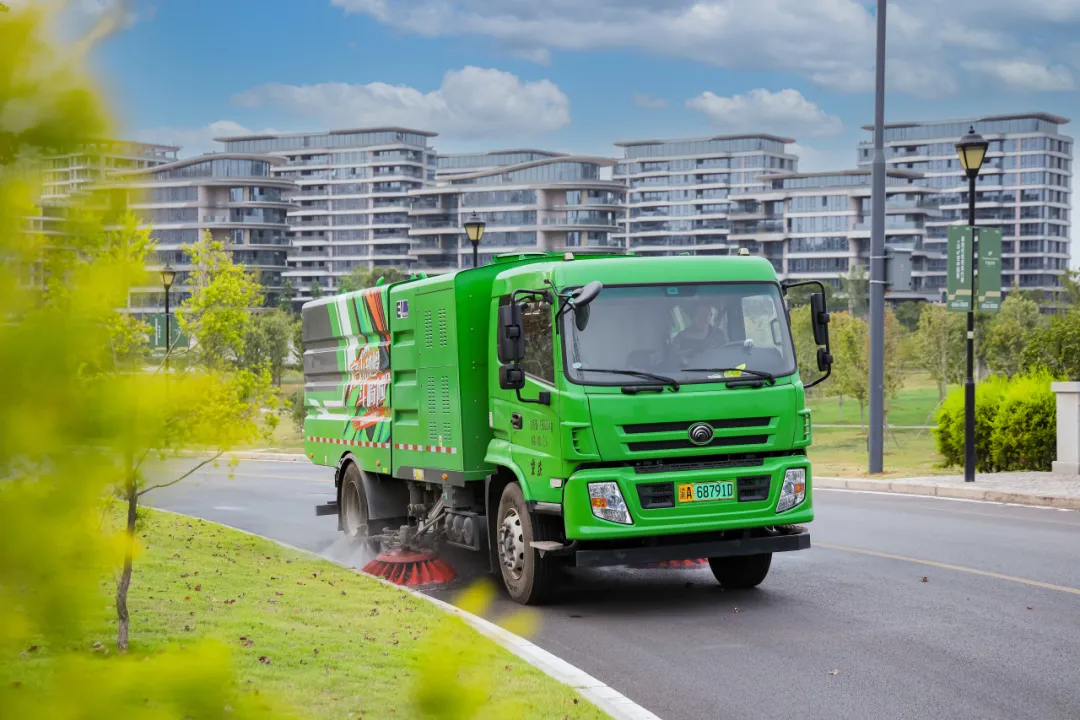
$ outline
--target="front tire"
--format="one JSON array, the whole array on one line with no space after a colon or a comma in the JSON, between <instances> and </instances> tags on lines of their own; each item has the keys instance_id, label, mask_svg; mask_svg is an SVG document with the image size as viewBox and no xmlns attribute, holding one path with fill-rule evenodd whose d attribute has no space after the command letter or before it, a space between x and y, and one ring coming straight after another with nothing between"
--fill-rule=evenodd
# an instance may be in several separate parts
<instances>
[{"instance_id":1,"label":"front tire","mask_svg":"<svg viewBox=\"0 0 1080 720\"><path fill-rule=\"evenodd\" d=\"M771 566L772 553L754 555L710 558L708 561L715 578L724 588L733 590L754 588L761 584L767 576Z\"/></svg>"},{"instance_id":2,"label":"front tire","mask_svg":"<svg viewBox=\"0 0 1080 720\"><path fill-rule=\"evenodd\" d=\"M504 488L500 501L495 526L495 539L496 553L504 585L513 600L524 605L536 605L545 602L550 598L555 586L558 569L556 560L550 557L544 558L529 544L534 541L559 540L559 529L553 518L545 516L534 516L530 514L521 489L517 483L511 483Z\"/></svg>"},{"instance_id":3,"label":"front tire","mask_svg":"<svg viewBox=\"0 0 1080 720\"><path fill-rule=\"evenodd\" d=\"M363 547L378 553L380 549L380 541L369 536L379 534L382 530L382 526L374 527L369 518L368 505L361 471L354 463L349 463L345 471L341 488L340 510L342 519L342 529L352 546Z\"/></svg>"}]
</instances>

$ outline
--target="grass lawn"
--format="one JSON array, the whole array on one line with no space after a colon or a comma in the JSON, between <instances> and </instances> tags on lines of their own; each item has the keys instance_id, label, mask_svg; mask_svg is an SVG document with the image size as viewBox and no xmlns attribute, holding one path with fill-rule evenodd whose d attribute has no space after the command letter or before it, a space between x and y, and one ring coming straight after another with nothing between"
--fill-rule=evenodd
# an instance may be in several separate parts
<instances>
[{"instance_id":1,"label":"grass lawn","mask_svg":"<svg viewBox=\"0 0 1080 720\"><path fill-rule=\"evenodd\" d=\"M160 653L180 653L200 640L215 640L231 648L239 692L257 694L271 705L305 718L411 718L436 717L527 718L602 718L606 716L571 689L555 681L429 603L341 567L213 523L149 510L143 535L145 550L136 560L131 593L131 655L137 658ZM39 685L51 667L48 647L33 653L0 659L6 674L27 690ZM102 609L96 625L82 644L89 656L96 641L111 649L115 642L115 615L111 604L112 578L102 580ZM475 716L453 708L467 696L481 706ZM442 713L424 713L423 708L440 707Z\"/></svg>"},{"instance_id":2,"label":"grass lawn","mask_svg":"<svg viewBox=\"0 0 1080 720\"><path fill-rule=\"evenodd\" d=\"M933 415L938 405L938 392L936 384L926 375L921 373L907 375L903 386L889 404L888 422L892 425L909 426L934 425ZM840 401L838 397L814 397L808 404L812 411L814 424L860 424L860 411L858 403L850 398L844 398L842 417L840 410Z\"/></svg>"},{"instance_id":3,"label":"grass lawn","mask_svg":"<svg viewBox=\"0 0 1080 720\"><path fill-rule=\"evenodd\" d=\"M863 477L867 476L868 456L865 431L858 428L824 428L814 427L813 444L808 452L815 475L847 477ZM936 451L934 438L931 430L894 430L887 434L883 460L884 470L883 477L907 477L950 474L960 472L955 468L941 468L942 458Z\"/></svg>"}]
</instances>

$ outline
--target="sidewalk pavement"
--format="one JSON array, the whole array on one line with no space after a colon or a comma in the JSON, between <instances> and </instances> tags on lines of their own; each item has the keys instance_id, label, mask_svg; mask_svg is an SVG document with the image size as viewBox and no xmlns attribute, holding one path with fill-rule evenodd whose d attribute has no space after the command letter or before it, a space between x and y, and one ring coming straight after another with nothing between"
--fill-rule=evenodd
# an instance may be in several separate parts
<instances>
[{"instance_id":1,"label":"sidewalk pavement","mask_svg":"<svg viewBox=\"0 0 1080 720\"><path fill-rule=\"evenodd\" d=\"M1080 477L1042 472L1010 472L1001 473L977 474L974 483L965 483L962 475L885 479L863 478L843 478L818 476L813 478L815 487L925 495L962 499L966 499L1080 510Z\"/></svg>"},{"instance_id":2,"label":"sidewalk pavement","mask_svg":"<svg viewBox=\"0 0 1080 720\"><path fill-rule=\"evenodd\" d=\"M977 474L975 483L965 483L962 475L955 475L884 479L866 478L845 478L816 475L813 479L815 488L842 489L924 495L961 499L966 499L1080 510L1080 476L1058 475L1047 472L1012 472L1003 473ZM286 462L308 462L304 454L290 454L267 451L227 452L228 457L240 460L260 460Z\"/></svg>"}]
</instances>

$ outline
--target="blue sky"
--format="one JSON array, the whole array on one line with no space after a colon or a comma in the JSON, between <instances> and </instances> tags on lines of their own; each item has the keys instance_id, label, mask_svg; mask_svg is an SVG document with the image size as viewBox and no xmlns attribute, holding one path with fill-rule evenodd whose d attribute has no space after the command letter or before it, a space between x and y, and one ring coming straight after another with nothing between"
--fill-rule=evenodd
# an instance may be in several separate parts
<instances>
[{"instance_id":1,"label":"blue sky","mask_svg":"<svg viewBox=\"0 0 1080 720\"><path fill-rule=\"evenodd\" d=\"M302 131L396 123L438 131L437 148L447 151L527 146L595 154L614 154L613 140L764 131L796 137L805 170L851 166L860 125L872 121L873 4L854 0L207 0L133 0L131 26L100 49L94 61L119 111L127 137L185 145L190 153L210 149L213 135L265 130ZM1078 117L1080 0L912 0L889 4L889 122L1037 110ZM93 15L112 0L75 0L79 11Z\"/></svg>"}]
</instances>

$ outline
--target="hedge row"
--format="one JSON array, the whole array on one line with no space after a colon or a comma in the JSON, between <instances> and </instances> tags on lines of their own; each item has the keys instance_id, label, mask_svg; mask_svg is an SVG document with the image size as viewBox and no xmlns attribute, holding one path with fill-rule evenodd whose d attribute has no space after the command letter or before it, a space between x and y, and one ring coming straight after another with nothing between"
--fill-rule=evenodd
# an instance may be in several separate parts
<instances>
[{"instance_id":1,"label":"hedge row","mask_svg":"<svg viewBox=\"0 0 1080 720\"><path fill-rule=\"evenodd\" d=\"M1049 385L1056 379L1044 370L1009 378L993 376L976 385L976 470L982 472L1027 471L1049 471L1056 454L1056 398ZM937 415L938 427L935 433L938 450L948 466L962 466L964 462L964 393L962 387L950 392Z\"/></svg>"}]
</instances>

